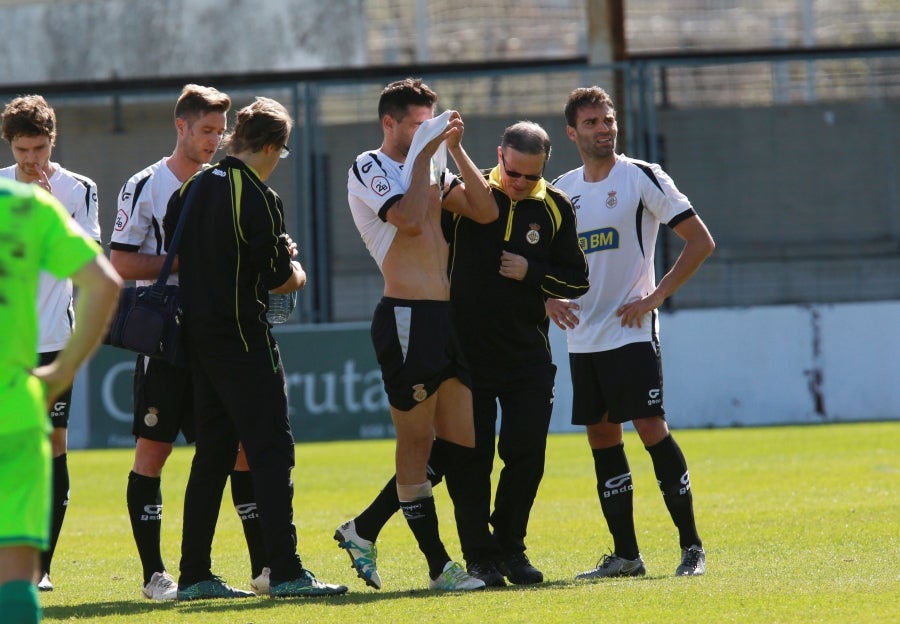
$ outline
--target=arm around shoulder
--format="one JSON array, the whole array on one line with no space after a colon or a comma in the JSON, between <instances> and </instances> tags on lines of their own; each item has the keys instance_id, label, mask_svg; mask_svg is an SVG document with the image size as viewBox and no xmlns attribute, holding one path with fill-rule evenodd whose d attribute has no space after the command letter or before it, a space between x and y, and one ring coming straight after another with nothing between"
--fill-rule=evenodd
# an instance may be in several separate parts
<instances>
[{"instance_id":1,"label":"arm around shoulder","mask_svg":"<svg viewBox=\"0 0 900 624\"><path fill-rule=\"evenodd\" d=\"M445 197L444 206L449 211L469 218L478 223L486 224L496 221L499 215L499 209L486 179L471 160L461 145L457 145L449 150L460 171L460 176L463 181L462 192L456 191L454 187L450 189Z\"/></svg>"}]
</instances>

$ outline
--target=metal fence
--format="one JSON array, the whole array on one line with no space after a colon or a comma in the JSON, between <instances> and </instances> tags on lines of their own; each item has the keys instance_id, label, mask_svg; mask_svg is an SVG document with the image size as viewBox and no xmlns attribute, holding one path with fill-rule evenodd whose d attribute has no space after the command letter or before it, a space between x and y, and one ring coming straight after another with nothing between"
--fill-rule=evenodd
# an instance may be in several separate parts
<instances>
[{"instance_id":1,"label":"metal fence","mask_svg":"<svg viewBox=\"0 0 900 624\"><path fill-rule=\"evenodd\" d=\"M562 109L570 89L597 83L615 93L620 114L620 151L663 164L706 221L718 243L717 251L670 305L677 308L765 305L787 303L900 299L900 199L896 171L900 156L900 45L849 49L635 57L625 63L590 67L583 57L553 61L402 67L294 74L188 77L155 81L116 81L45 91L58 113L60 132L54 158L70 169L94 178L100 186L102 230L111 232L118 188L131 174L172 150L171 108L183 82L198 81L228 90L238 108L258 94L276 98L288 106L298 123L292 139L295 157L281 164L269 182L285 199L289 223L311 278L293 322L316 322L367 320L381 292L382 279L360 241L346 206L346 171L358 152L377 147L382 139L376 113L378 94L386 82L409 75L421 76L440 93L439 108L459 109L466 121L465 147L479 166L495 165L495 147L504 127L522 118L544 124L555 144L546 175L550 178L581 164L566 136ZM663 236L658 254L661 272L679 252L678 239ZM0 166L12 162L8 152L2 152ZM4 102L15 95L0 88Z\"/></svg>"}]
</instances>

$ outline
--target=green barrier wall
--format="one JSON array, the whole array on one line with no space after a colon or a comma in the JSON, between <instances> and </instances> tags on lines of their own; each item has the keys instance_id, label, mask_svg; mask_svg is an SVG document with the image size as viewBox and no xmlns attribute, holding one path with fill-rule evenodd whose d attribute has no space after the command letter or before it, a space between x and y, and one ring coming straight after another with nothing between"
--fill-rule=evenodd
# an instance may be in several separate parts
<instances>
[{"instance_id":1,"label":"green barrier wall","mask_svg":"<svg viewBox=\"0 0 900 624\"><path fill-rule=\"evenodd\" d=\"M287 380L290 414L295 440L302 441L392 437L394 433L377 363L374 356L369 335L369 323L309 327L299 326L278 327L275 332L283 357ZM91 361L88 373L88 446L94 448L133 446L134 440L131 433L133 372L136 356L124 350L103 346Z\"/></svg>"}]
</instances>

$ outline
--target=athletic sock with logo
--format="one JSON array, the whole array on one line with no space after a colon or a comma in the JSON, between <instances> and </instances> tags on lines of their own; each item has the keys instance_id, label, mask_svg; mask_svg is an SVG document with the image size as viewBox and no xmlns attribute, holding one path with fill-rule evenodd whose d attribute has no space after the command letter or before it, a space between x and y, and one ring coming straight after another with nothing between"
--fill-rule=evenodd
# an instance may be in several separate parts
<instances>
[{"instance_id":1,"label":"athletic sock with logo","mask_svg":"<svg viewBox=\"0 0 900 624\"><path fill-rule=\"evenodd\" d=\"M165 570L160 548L162 506L161 479L139 475L133 471L129 473L126 500L133 534L143 568L144 585L149 581L153 573Z\"/></svg>"},{"instance_id":2,"label":"athletic sock with logo","mask_svg":"<svg viewBox=\"0 0 900 624\"><path fill-rule=\"evenodd\" d=\"M268 560L259 518L253 485L252 475L250 471L240 471L234 470L230 476L232 500L236 511L240 519L247 544L251 565L251 578L257 578L268 564Z\"/></svg>"},{"instance_id":3,"label":"athletic sock with logo","mask_svg":"<svg viewBox=\"0 0 900 624\"><path fill-rule=\"evenodd\" d=\"M396 474L387 483L368 507L354 519L357 534L364 539L372 541L376 540L381 530L391 517L401 508L397 494ZM440 483L449 463L453 463L457 448L464 448L438 438L434 440L429 458L427 475L432 486Z\"/></svg>"},{"instance_id":4,"label":"athletic sock with logo","mask_svg":"<svg viewBox=\"0 0 900 624\"><path fill-rule=\"evenodd\" d=\"M52 459L52 513L50 543L49 550L41 552L41 573L49 573L53 557L69 502L70 479L67 462L67 453L63 454Z\"/></svg>"},{"instance_id":5,"label":"athletic sock with logo","mask_svg":"<svg viewBox=\"0 0 900 624\"><path fill-rule=\"evenodd\" d=\"M652 460L655 474L667 508L679 533L680 548L687 548L694 545L703 547L697 532L693 509L690 479L686 461L680 448L671 435L671 434L655 445L647 448Z\"/></svg>"},{"instance_id":6,"label":"athletic sock with logo","mask_svg":"<svg viewBox=\"0 0 900 624\"><path fill-rule=\"evenodd\" d=\"M440 538L437 515L433 495L426 498L419 498L413 501L400 501L400 506L405 518L417 541L420 549L425 556L428 563L430 579L436 579L442 572L444 567L450 558Z\"/></svg>"},{"instance_id":7,"label":"athletic sock with logo","mask_svg":"<svg viewBox=\"0 0 900 624\"><path fill-rule=\"evenodd\" d=\"M624 450L624 444L620 443L614 447L602 449L592 449L597 480L597 490L602 511L613 538L615 554L625 559L633 560L638 558L639 553L634 526L633 513L633 486L630 469Z\"/></svg>"}]
</instances>

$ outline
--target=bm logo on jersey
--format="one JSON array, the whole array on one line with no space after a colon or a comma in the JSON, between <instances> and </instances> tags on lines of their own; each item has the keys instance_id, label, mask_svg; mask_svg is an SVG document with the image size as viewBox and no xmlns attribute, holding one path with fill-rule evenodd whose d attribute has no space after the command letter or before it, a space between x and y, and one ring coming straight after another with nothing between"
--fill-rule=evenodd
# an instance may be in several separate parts
<instances>
[{"instance_id":1,"label":"bm logo on jersey","mask_svg":"<svg viewBox=\"0 0 900 624\"><path fill-rule=\"evenodd\" d=\"M580 247L585 254L605 250L619 248L619 232L613 228L601 228L588 232L580 233L578 237Z\"/></svg>"}]
</instances>

